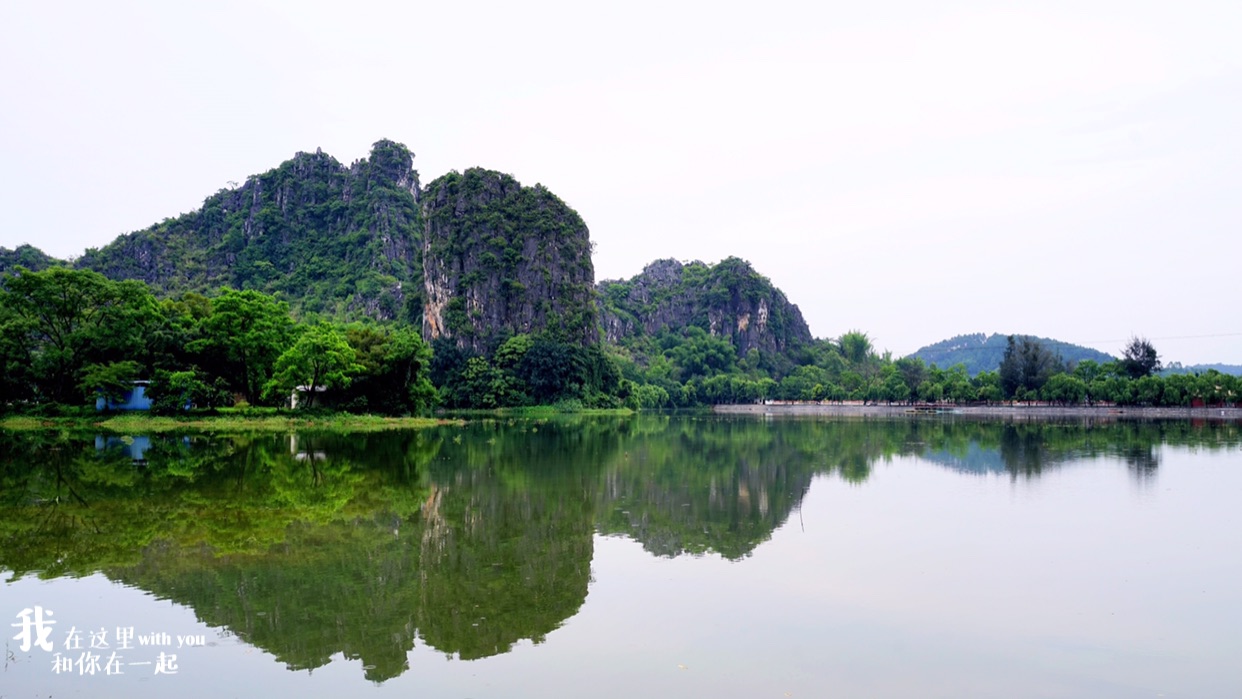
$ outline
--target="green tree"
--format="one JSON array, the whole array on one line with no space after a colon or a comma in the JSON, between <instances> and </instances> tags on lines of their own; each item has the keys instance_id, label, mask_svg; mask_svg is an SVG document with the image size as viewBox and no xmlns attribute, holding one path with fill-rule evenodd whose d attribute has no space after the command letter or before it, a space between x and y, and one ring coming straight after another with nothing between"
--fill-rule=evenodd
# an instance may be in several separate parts
<instances>
[{"instance_id":1,"label":"green tree","mask_svg":"<svg viewBox=\"0 0 1242 699\"><path fill-rule=\"evenodd\" d=\"M906 386L910 395L920 395L920 386L927 380L929 372L923 360L918 358L902 358L895 361L894 365Z\"/></svg>"},{"instance_id":2,"label":"green tree","mask_svg":"<svg viewBox=\"0 0 1242 699\"><path fill-rule=\"evenodd\" d=\"M142 370L141 365L131 359L101 364L91 364L84 368L79 390L88 398L94 398L97 394L109 401L121 401L133 390L135 381Z\"/></svg>"},{"instance_id":3,"label":"green tree","mask_svg":"<svg viewBox=\"0 0 1242 699\"><path fill-rule=\"evenodd\" d=\"M635 386L631 389L627 403L632 409L658 409L666 406L669 402L669 395L663 387L647 384Z\"/></svg>"},{"instance_id":4,"label":"green tree","mask_svg":"<svg viewBox=\"0 0 1242 699\"><path fill-rule=\"evenodd\" d=\"M162 300L159 305L160 321L145 338L150 356L150 362L153 369L168 371L180 371L202 362L204 358L190 349L194 342L203 338L203 321L211 315L212 301L199 293L187 292L178 298Z\"/></svg>"},{"instance_id":5,"label":"green tree","mask_svg":"<svg viewBox=\"0 0 1242 699\"><path fill-rule=\"evenodd\" d=\"M31 399L34 395L33 378L30 371L30 349L26 341L29 330L29 324L10 310L7 303L9 296L0 289L0 410L10 404Z\"/></svg>"},{"instance_id":6,"label":"green tree","mask_svg":"<svg viewBox=\"0 0 1242 699\"><path fill-rule=\"evenodd\" d=\"M538 404L550 404L560 399L582 397L585 383L586 368L583 355L579 347L542 336L524 353L521 361L515 368L515 372L529 388L531 398Z\"/></svg>"},{"instance_id":7,"label":"green tree","mask_svg":"<svg viewBox=\"0 0 1242 699\"><path fill-rule=\"evenodd\" d=\"M4 352L28 361L28 375L38 396L44 400L65 404L77 403L86 365L123 361L140 361L146 353L145 338L158 319L157 305L148 288L138 281L112 281L95 272L54 267L37 273L20 267L3 279L0 305L6 309L1 319L9 347Z\"/></svg>"},{"instance_id":8,"label":"green tree","mask_svg":"<svg viewBox=\"0 0 1242 699\"><path fill-rule=\"evenodd\" d=\"M1119 363L1126 374L1134 380L1153 375L1161 370L1161 363L1159 356L1153 345L1145 338L1134 336L1123 350L1123 356Z\"/></svg>"},{"instance_id":9,"label":"green tree","mask_svg":"<svg viewBox=\"0 0 1242 699\"><path fill-rule=\"evenodd\" d=\"M894 402L903 403L909 401L912 394L901 374L894 366L890 365L885 368L883 381L879 389L881 398L890 403Z\"/></svg>"},{"instance_id":10,"label":"green tree","mask_svg":"<svg viewBox=\"0 0 1242 699\"><path fill-rule=\"evenodd\" d=\"M1146 406L1160 405L1162 400L1162 395L1164 386L1164 382L1160 377L1156 376L1148 375L1133 381L1134 398L1138 404Z\"/></svg>"},{"instance_id":11,"label":"green tree","mask_svg":"<svg viewBox=\"0 0 1242 699\"><path fill-rule=\"evenodd\" d=\"M231 389L242 394L249 403L259 403L277 360L289 346L294 326L286 303L254 290L239 291L225 287L212 302L211 313L202 323L202 337L190 343L190 350L206 355L212 373L225 379Z\"/></svg>"},{"instance_id":12,"label":"green tree","mask_svg":"<svg viewBox=\"0 0 1242 699\"><path fill-rule=\"evenodd\" d=\"M871 341L866 333L856 330L852 330L840 336L838 343L841 353L850 364L856 367L862 365L874 352Z\"/></svg>"},{"instance_id":13,"label":"green tree","mask_svg":"<svg viewBox=\"0 0 1242 699\"><path fill-rule=\"evenodd\" d=\"M151 412L158 415L172 415L183 411L187 405L202 409L211 409L230 404L230 398L224 381L218 378L213 381L201 371L193 370L176 371L156 370L145 394L152 400Z\"/></svg>"},{"instance_id":14,"label":"green tree","mask_svg":"<svg viewBox=\"0 0 1242 699\"><path fill-rule=\"evenodd\" d=\"M430 380L431 350L415 330L407 326L375 326L354 324L346 328L346 338L357 353L357 360L363 369L354 376L349 388L349 399L365 409L392 414L427 414L435 404L437 393Z\"/></svg>"},{"instance_id":15,"label":"green tree","mask_svg":"<svg viewBox=\"0 0 1242 699\"><path fill-rule=\"evenodd\" d=\"M1162 394L1162 404L1170 406L1181 406L1188 405L1194 386L1195 377L1188 374L1176 374L1164 378L1164 390Z\"/></svg>"},{"instance_id":16,"label":"green tree","mask_svg":"<svg viewBox=\"0 0 1242 699\"><path fill-rule=\"evenodd\" d=\"M972 384L964 363L958 363L943 373L944 397L957 404L969 403L977 399L977 389Z\"/></svg>"},{"instance_id":17,"label":"green tree","mask_svg":"<svg viewBox=\"0 0 1242 699\"><path fill-rule=\"evenodd\" d=\"M475 356L467 359L461 372L450 385L445 387L447 393L446 400L451 406L490 409L509 405L511 390L510 383L504 372L493 366L485 357Z\"/></svg>"},{"instance_id":18,"label":"green tree","mask_svg":"<svg viewBox=\"0 0 1242 699\"><path fill-rule=\"evenodd\" d=\"M1001 386L1006 396L1013 397L1018 395L1018 390L1023 389L1026 395L1037 393L1053 374L1061 372L1064 368L1060 358L1049 350L1038 340L1025 336L1018 338L1009 336L1005 353L998 372L1000 377Z\"/></svg>"},{"instance_id":19,"label":"green tree","mask_svg":"<svg viewBox=\"0 0 1242 699\"><path fill-rule=\"evenodd\" d=\"M296 342L276 360L274 376L267 385L267 393L278 391L285 395L294 390L306 392L306 408L312 408L318 391L349 385L351 374L365 369L355 362L355 352L341 332L324 321L308 327L299 337Z\"/></svg>"},{"instance_id":20,"label":"green tree","mask_svg":"<svg viewBox=\"0 0 1242 699\"><path fill-rule=\"evenodd\" d=\"M666 346L665 354L680 368L680 379L684 382L697 377L705 378L721 373L729 373L735 368L736 351L731 342L723 338L711 335L698 326L690 326L679 335L666 334L662 341Z\"/></svg>"},{"instance_id":21,"label":"green tree","mask_svg":"<svg viewBox=\"0 0 1242 699\"><path fill-rule=\"evenodd\" d=\"M1066 405L1078 404L1084 401L1087 395L1087 384L1078 377L1063 373L1059 373L1050 377L1043 388L1042 394L1045 400Z\"/></svg>"},{"instance_id":22,"label":"green tree","mask_svg":"<svg viewBox=\"0 0 1242 699\"><path fill-rule=\"evenodd\" d=\"M534 345L534 341L529 334L517 334L504 341L496 350L493 357L496 364L503 369L513 369L517 366Z\"/></svg>"},{"instance_id":23,"label":"green tree","mask_svg":"<svg viewBox=\"0 0 1242 699\"><path fill-rule=\"evenodd\" d=\"M1090 359L1080 361L1074 366L1072 374L1088 385L1097 378L1101 376L1103 372L1101 365L1095 361Z\"/></svg>"},{"instance_id":24,"label":"green tree","mask_svg":"<svg viewBox=\"0 0 1242 699\"><path fill-rule=\"evenodd\" d=\"M972 384L977 393L977 398L987 403L999 402L1005 399L1005 394L1001 384L999 373L994 371L988 371L986 372L981 372L974 377Z\"/></svg>"}]
</instances>

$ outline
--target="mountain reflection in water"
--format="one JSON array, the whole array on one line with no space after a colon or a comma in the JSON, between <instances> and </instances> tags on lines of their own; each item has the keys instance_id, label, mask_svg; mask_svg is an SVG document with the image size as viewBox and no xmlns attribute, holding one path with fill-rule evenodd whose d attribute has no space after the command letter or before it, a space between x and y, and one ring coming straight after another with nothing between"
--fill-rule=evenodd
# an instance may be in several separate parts
<instances>
[{"instance_id":1,"label":"mountain reflection in water","mask_svg":"<svg viewBox=\"0 0 1242 699\"><path fill-rule=\"evenodd\" d=\"M125 438L46 432L0 433L0 565L11 578L84 576L96 573L191 608L203 623L229 630L296 670L326 666L336 654L361 661L368 680L384 681L408 670L407 654L418 642L463 660L503 654L524 638L536 643L577 613L588 595L595 533L630 537L655 556L716 554L731 561L748 557L797 510L816 476L831 476L862 486L877 463L909 455L961 472L1031 479L1090 457L1112 456L1125 462L1138 479L1151 478L1159 467L1159 446L1169 444L1211 449L1237 448L1238 425L1188 422L1020 423L952 420L758 420L641 416L542 420L486 420L429 430L352 434L302 432L295 435L157 435Z\"/></svg>"}]
</instances>

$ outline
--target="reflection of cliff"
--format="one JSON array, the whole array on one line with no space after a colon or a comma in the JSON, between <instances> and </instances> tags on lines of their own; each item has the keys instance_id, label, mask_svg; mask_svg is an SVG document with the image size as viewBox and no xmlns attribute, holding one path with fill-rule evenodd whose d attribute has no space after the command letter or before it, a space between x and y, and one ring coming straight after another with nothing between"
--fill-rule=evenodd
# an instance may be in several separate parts
<instances>
[{"instance_id":1,"label":"reflection of cliff","mask_svg":"<svg viewBox=\"0 0 1242 699\"><path fill-rule=\"evenodd\" d=\"M524 422L509 424L486 422L468 425L443 447L443 459L432 465L432 492L423 509L421 593L417 623L422 640L438 650L467 660L506 652L520 639L538 642L576 613L586 598L593 547L594 484L599 460L615 450L616 439L626 430L623 420Z\"/></svg>"},{"instance_id":2,"label":"reflection of cliff","mask_svg":"<svg viewBox=\"0 0 1242 699\"><path fill-rule=\"evenodd\" d=\"M111 577L191 607L203 623L228 629L249 643L268 652L292 669L312 669L326 665L335 654L361 661L367 678L379 682L399 675L407 669L406 653L415 645L413 619L417 602L418 540L404 535L394 517L379 517L369 520L331 522L320 526L294 525L285 542L264 553L217 557L208 550L188 552L162 546L150 548L142 565L107 572Z\"/></svg>"},{"instance_id":3,"label":"reflection of cliff","mask_svg":"<svg viewBox=\"0 0 1242 699\"><path fill-rule=\"evenodd\" d=\"M420 635L429 646L464 659L481 658L508 651L516 641L527 638L537 643L579 610L587 595L592 549L591 502L580 498L548 496L547 489L505 494L496 492L499 484L485 471L475 471L465 488L438 491L421 541L422 563L416 621Z\"/></svg>"},{"instance_id":4,"label":"reflection of cliff","mask_svg":"<svg viewBox=\"0 0 1242 699\"><path fill-rule=\"evenodd\" d=\"M292 523L282 543L254 552L218 558L205 551L193 556L168 547L151 548L141 565L111 573L120 579L192 606L206 623L227 627L297 670L324 666L336 652L361 660L367 677L378 682L407 670L406 655L418 638L440 651L474 659L504 652L520 639L539 641L578 610L586 596L591 554L591 503L581 482L541 479L537 487L496 476L492 463L458 471L443 483L408 487L402 500L382 496L410 465L409 460L392 460L411 451L373 443L388 472L385 478L355 489L324 522ZM362 451L326 437L316 441L301 439L298 452L279 457L305 470L304 501L318 501L314 493L363 473L369 478L378 471L356 462L348 475L333 469L341 452ZM428 477L427 465L443 446L437 438L435 451L423 450L414 468L421 483ZM322 454L322 458L296 458L300 454Z\"/></svg>"},{"instance_id":5,"label":"reflection of cliff","mask_svg":"<svg viewBox=\"0 0 1242 699\"><path fill-rule=\"evenodd\" d=\"M1237 449L1238 425L1178 423L1005 423L962 420L711 420L639 416L630 418L474 422L466 426L416 432L256 437L152 437L139 463L121 446L95 446L94 434L0 433L0 566L16 575L86 575L97 571L193 608L204 622L229 629L296 670L321 667L337 654L360 660L367 677L378 682L402 673L415 642L467 660L503 653L523 638L538 642L580 610L588 590L594 531L631 537L658 556L713 552L734 560L748 555L791 516L816 476L830 475L861 485L874 464L897 455L915 455L954 467L1035 478L1046 469L1096 455L1119 459L1141 476L1156 470L1161 444Z\"/></svg>"},{"instance_id":6,"label":"reflection of cliff","mask_svg":"<svg viewBox=\"0 0 1242 699\"><path fill-rule=\"evenodd\" d=\"M273 537L263 537L255 546L224 549L210 536L188 551L184 541L148 546L139 565L107 570L109 576L191 607L203 622L228 629L274 656L292 669L312 669L327 664L335 654L361 660L367 678L378 681L397 676L407 668L406 654L414 645L413 619L418 596L418 512L425 493L420 476L439 449L439 441L422 434L407 433L399 435L305 435L254 440L230 461L235 489L231 497L211 497L229 519L251 521L286 511ZM260 497L239 497L250 492Z\"/></svg>"},{"instance_id":7,"label":"reflection of cliff","mask_svg":"<svg viewBox=\"0 0 1242 699\"><path fill-rule=\"evenodd\" d=\"M640 542L647 551L662 556L715 552L732 559L743 558L785 521L804 496L819 466L794 432L758 430L744 423L706 422L670 428L665 432L629 441L627 450L608 463L600 481L600 506L596 523L602 533L626 535Z\"/></svg>"},{"instance_id":8,"label":"reflection of cliff","mask_svg":"<svg viewBox=\"0 0 1242 699\"><path fill-rule=\"evenodd\" d=\"M54 466L20 475L4 464L5 495L28 508L28 518L0 516L0 564L20 574L55 566L55 572L86 573L102 570L111 578L192 607L203 622L228 629L297 670L325 666L336 653L361 660L368 679L379 681L399 675L417 638L446 653L474 659L504 652L522 638L538 642L578 611L586 596L592 550L593 485L581 458L602 441L567 439L588 451L565 450L558 460L554 429L540 436L512 433L511 444L482 434L446 457L457 465L432 484L428 466L442 450L442 437L427 432L351 437L324 435L230 440L226 451L202 442L204 454L189 453L173 440L153 438L147 463L138 465L119 447L114 454L71 441L59 444ZM552 454L547 464L567 464L532 474L530 459L540 453Z\"/></svg>"}]
</instances>

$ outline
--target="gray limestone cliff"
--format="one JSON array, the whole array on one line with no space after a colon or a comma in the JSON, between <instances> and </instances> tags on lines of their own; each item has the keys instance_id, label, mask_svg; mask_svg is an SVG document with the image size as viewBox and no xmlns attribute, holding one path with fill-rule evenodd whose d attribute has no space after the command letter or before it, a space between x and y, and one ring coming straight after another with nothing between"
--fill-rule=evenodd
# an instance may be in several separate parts
<instances>
[{"instance_id":1,"label":"gray limestone cliff","mask_svg":"<svg viewBox=\"0 0 1242 699\"><path fill-rule=\"evenodd\" d=\"M474 167L462 173L452 172L428 184L422 196L422 214L425 224L422 253L424 262L423 291L424 296L423 333L427 340L447 339L464 349L483 351L500 338L510 334L547 332L562 340L583 345L598 344L589 233L580 215L542 186L525 187L508 175Z\"/></svg>"},{"instance_id":2,"label":"gray limestone cliff","mask_svg":"<svg viewBox=\"0 0 1242 699\"><path fill-rule=\"evenodd\" d=\"M730 339L740 358L753 349L768 355L787 355L813 340L811 334L797 306L789 302L784 294L743 260L732 257L713 265L697 261L684 264L670 258L649 263L640 274L628 280L607 280L600 283L601 323L606 341L622 345L630 338L643 335L653 336L665 331L676 331L688 326L699 326L711 335Z\"/></svg>"},{"instance_id":3,"label":"gray limestone cliff","mask_svg":"<svg viewBox=\"0 0 1242 699\"><path fill-rule=\"evenodd\" d=\"M163 298L193 291L211 296L221 287L258 290L287 300L296 313L321 313L332 317L406 321L423 327L427 340L446 338L471 351L487 350L495 340L517 333L547 333L562 341L591 346L599 343L591 250L587 226L575 211L541 185L526 188L509 175L478 168L449 173L421 188L411 152L400 143L381 139L367 157L346 166L321 151L299 153L276 168L207 197L200 209L118 237L103 248L87 250L72 266L93 270L115 280L142 280ZM19 265L37 269L57 262L28 245L12 251L0 248L0 271Z\"/></svg>"}]
</instances>

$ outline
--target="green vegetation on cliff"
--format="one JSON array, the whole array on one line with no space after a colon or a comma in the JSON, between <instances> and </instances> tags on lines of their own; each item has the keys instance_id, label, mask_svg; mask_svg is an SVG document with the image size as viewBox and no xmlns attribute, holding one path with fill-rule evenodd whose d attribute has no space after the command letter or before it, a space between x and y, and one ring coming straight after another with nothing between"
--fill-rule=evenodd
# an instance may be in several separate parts
<instances>
[{"instance_id":1,"label":"green vegetation on cliff","mask_svg":"<svg viewBox=\"0 0 1242 699\"><path fill-rule=\"evenodd\" d=\"M322 152L299 154L271 171L250 177L239 187L219 191L205 200L202 208L124 236L103 248L87 250L75 266L98 271L111 279L135 279L147 282L160 297L191 291L205 293L222 286L281 295L295 310L341 316L417 320L420 312L422 222L418 205L418 175L412 168L413 156L404 145L384 140L375 143L369 157L346 167Z\"/></svg>"},{"instance_id":2,"label":"green vegetation on cliff","mask_svg":"<svg viewBox=\"0 0 1242 699\"><path fill-rule=\"evenodd\" d=\"M586 346L599 344L593 295L594 276L588 231L580 215L541 185L525 187L508 175L474 167L462 173L452 172L428 184L422 200L427 233L424 245L426 306L423 335L431 342L443 338L474 352L492 351L506 336L545 333L559 341Z\"/></svg>"},{"instance_id":3,"label":"green vegetation on cliff","mask_svg":"<svg viewBox=\"0 0 1242 699\"><path fill-rule=\"evenodd\" d=\"M743 260L731 257L711 265L697 261L684 264L672 259L658 260L650 264L638 275L628 280L603 281L599 285L602 323L606 339L611 343L641 352L650 349L650 340L667 333L683 333L690 328L698 328L711 337L724 339L731 346L736 357L744 358L755 352L751 360L773 374L784 375L797 361L798 353L812 342L812 336L798 308L787 300L784 294Z\"/></svg>"},{"instance_id":4,"label":"green vegetation on cliff","mask_svg":"<svg viewBox=\"0 0 1242 699\"><path fill-rule=\"evenodd\" d=\"M0 247L0 274L4 274L20 266L29 269L37 271L59 264L58 260L49 256L31 245L25 244L12 249Z\"/></svg>"},{"instance_id":5,"label":"green vegetation on cliff","mask_svg":"<svg viewBox=\"0 0 1242 699\"><path fill-rule=\"evenodd\" d=\"M658 259L633 278L595 284L589 233L581 216L544 186L525 187L511 176L480 168L448 173L421 189L409 149L391 141L378 141L367 158L346 167L324 153L300 153L277 168L208 197L201 209L119 238L73 263L58 263L30 246L0 252L0 401L5 407L46 412L124 393L134 380L148 380L158 412L176 412L187 402L210 410L243 402L276 406L304 387L300 403L396 414L424 412L437 404L461 409L532 406L661 408L765 400L961 403L1019 400L1157 405L1233 403L1237 381L1206 370L1185 378L1150 376L1160 365L1152 347L1117 363L1105 353L1039 338L974 335L955 337L898 360L876 351L866 333L851 330L837 338L813 339L796 305L745 261L732 257L715 264Z\"/></svg>"}]
</instances>

